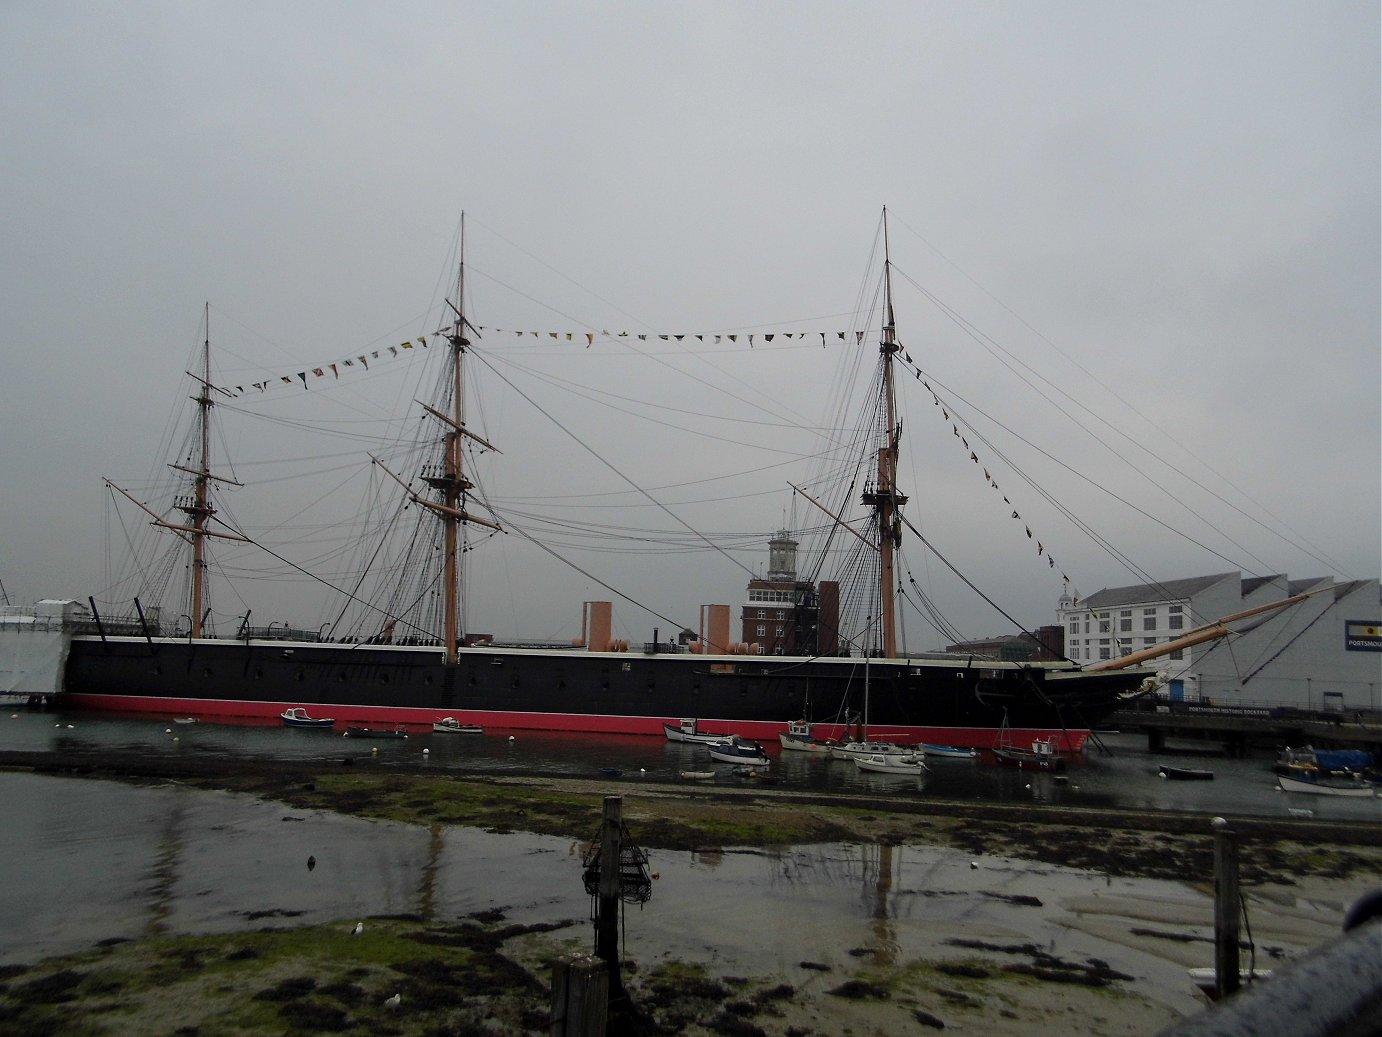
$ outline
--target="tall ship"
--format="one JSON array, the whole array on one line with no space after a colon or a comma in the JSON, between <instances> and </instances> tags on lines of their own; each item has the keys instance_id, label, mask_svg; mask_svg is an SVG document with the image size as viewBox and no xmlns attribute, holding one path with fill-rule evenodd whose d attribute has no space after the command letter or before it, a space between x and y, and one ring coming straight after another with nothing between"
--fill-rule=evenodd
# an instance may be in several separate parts
<instances>
[{"instance_id":1,"label":"tall ship","mask_svg":"<svg viewBox=\"0 0 1382 1037\"><path fill-rule=\"evenodd\" d=\"M957 653L907 654L898 643L899 549L914 528L903 512L908 499L897 478L903 441L897 398L902 349L895 322L885 210L882 225L882 282L876 345L858 339L873 368L859 460L834 497L802 490L835 554L855 567L822 596L815 581L794 582L776 601L798 632L787 652L729 638L727 616L702 607L699 629L667 623L667 636L633 644L612 636L609 601L585 602L581 635L569 643L513 644L465 629L463 603L466 552L509 525L477 489L473 458L498 452L469 422L467 373L483 353L482 331L467 318L464 228L446 322L430 338L429 362L443 365L432 399L417 412L435 452L406 470L370 454L380 484L428 530L419 548L388 559L400 582L391 594L367 601L361 580L345 586L322 580L359 617L351 633L339 622L308 630L285 623L257 626L248 607L232 632L212 629L208 599L214 550L251 539L217 506L218 493L237 481L213 465L214 411L234 391L213 381L209 325L194 382L195 429L169 470L183 481L182 490L161 504L110 484L150 527L176 541L186 582L177 598L157 598L146 588L121 609L89 600L73 623L60 678L60 700L77 709L266 720L295 707L353 724L428 725L445 717L487 728L662 735L665 725L695 718L710 728L768 740L805 718L828 738L862 722L896 740L991 748L1000 733L1017 742L1049 738L1062 752L1082 750L1092 727L1153 682L1147 669L1084 668L1066 659L1004 661ZM401 576L415 558L422 560L423 575Z\"/></svg>"}]
</instances>

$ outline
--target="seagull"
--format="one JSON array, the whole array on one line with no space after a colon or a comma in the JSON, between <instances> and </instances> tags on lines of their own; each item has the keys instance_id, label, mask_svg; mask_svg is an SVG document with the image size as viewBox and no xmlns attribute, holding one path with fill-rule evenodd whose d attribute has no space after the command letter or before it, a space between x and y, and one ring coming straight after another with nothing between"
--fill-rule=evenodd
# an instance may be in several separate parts
<instances>
[{"instance_id":1,"label":"seagull","mask_svg":"<svg viewBox=\"0 0 1382 1037\"><path fill-rule=\"evenodd\" d=\"M357 922L350 935L357 937L363 933L364 929L362 922Z\"/></svg>"},{"instance_id":2,"label":"seagull","mask_svg":"<svg viewBox=\"0 0 1382 1037\"><path fill-rule=\"evenodd\" d=\"M971 870L977 870L979 866L976 861L971 861L970 866Z\"/></svg>"},{"instance_id":3,"label":"seagull","mask_svg":"<svg viewBox=\"0 0 1382 1037\"><path fill-rule=\"evenodd\" d=\"M422 755L426 756L430 754L430 750L426 748L425 747L422 751Z\"/></svg>"},{"instance_id":4,"label":"seagull","mask_svg":"<svg viewBox=\"0 0 1382 1037\"><path fill-rule=\"evenodd\" d=\"M511 734L508 738L508 742L512 742L516 741L516 737L512 735Z\"/></svg>"},{"instance_id":5,"label":"seagull","mask_svg":"<svg viewBox=\"0 0 1382 1037\"><path fill-rule=\"evenodd\" d=\"M401 993L397 992L395 994L388 998L383 1002L384 1006L391 1009L397 1009L401 1003Z\"/></svg>"},{"instance_id":6,"label":"seagull","mask_svg":"<svg viewBox=\"0 0 1382 1037\"><path fill-rule=\"evenodd\" d=\"M307 862L307 867L309 871L313 870L316 865L316 860L314 855L309 855Z\"/></svg>"}]
</instances>

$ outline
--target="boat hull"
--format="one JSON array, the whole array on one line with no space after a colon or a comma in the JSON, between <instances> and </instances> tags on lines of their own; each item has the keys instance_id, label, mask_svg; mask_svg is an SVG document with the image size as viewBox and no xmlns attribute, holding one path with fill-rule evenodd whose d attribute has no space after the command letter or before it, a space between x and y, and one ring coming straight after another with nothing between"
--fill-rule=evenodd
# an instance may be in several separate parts
<instances>
[{"instance_id":1,"label":"boat hull","mask_svg":"<svg viewBox=\"0 0 1382 1037\"><path fill-rule=\"evenodd\" d=\"M1277 784L1280 791L1306 794L1364 798L1374 797L1382 793L1377 786L1365 781L1349 781L1345 779L1307 779L1281 775L1277 775Z\"/></svg>"},{"instance_id":2,"label":"boat hull","mask_svg":"<svg viewBox=\"0 0 1382 1037\"><path fill-rule=\"evenodd\" d=\"M259 640L169 639L81 634L71 639L63 680L63 699L73 707L124 712L191 713L210 718L274 718L288 705L306 706L348 724L430 725L446 715L491 728L661 735L689 715L755 738L776 738L809 701L838 701L844 710L863 711L865 681L863 660L711 657L686 654L589 653L581 650L468 648L450 665L437 647ZM1122 704L1144 676L1136 673L1063 673L1011 664L974 665L965 660L874 660L869 664L869 720L902 740L991 747L1006 712L1010 737L1052 737L1063 752L1081 751L1090 728ZM818 732L833 739L845 734L843 725L816 724Z\"/></svg>"}]
</instances>

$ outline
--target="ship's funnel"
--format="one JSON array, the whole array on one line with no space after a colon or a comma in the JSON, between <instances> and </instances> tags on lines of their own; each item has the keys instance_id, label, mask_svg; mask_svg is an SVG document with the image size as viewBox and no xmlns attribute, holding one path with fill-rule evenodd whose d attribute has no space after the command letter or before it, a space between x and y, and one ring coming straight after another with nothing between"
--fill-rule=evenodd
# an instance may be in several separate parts
<instances>
[{"instance_id":1,"label":"ship's funnel","mask_svg":"<svg viewBox=\"0 0 1382 1037\"><path fill-rule=\"evenodd\" d=\"M612 603L608 601L590 601L583 604L583 635L587 651L602 652L610 650L612 631Z\"/></svg>"},{"instance_id":2,"label":"ship's funnel","mask_svg":"<svg viewBox=\"0 0 1382 1037\"><path fill-rule=\"evenodd\" d=\"M730 606L715 604L701 606L701 635L702 651L706 654L725 654L729 651L730 637Z\"/></svg>"}]
</instances>

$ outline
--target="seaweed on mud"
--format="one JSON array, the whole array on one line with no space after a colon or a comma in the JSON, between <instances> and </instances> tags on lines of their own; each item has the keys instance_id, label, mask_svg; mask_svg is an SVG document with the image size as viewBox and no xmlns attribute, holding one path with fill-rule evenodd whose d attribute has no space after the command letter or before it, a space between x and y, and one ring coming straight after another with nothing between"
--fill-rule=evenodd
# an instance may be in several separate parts
<instances>
[{"instance_id":1,"label":"seaweed on mud","mask_svg":"<svg viewBox=\"0 0 1382 1037\"><path fill-rule=\"evenodd\" d=\"M946 1029L946 1024L940 1018L922 1009L914 1009L912 1014L915 1021L925 1026L935 1029Z\"/></svg>"},{"instance_id":2,"label":"seaweed on mud","mask_svg":"<svg viewBox=\"0 0 1382 1037\"><path fill-rule=\"evenodd\" d=\"M293 977L281 981L274 986L260 991L253 995L255 1000L273 1002L287 1002L300 999L313 991L316 986L316 981L311 977Z\"/></svg>"},{"instance_id":3,"label":"seaweed on mud","mask_svg":"<svg viewBox=\"0 0 1382 1037\"><path fill-rule=\"evenodd\" d=\"M57 1004L70 1002L76 1000L76 989L86 977L86 973L70 969L64 969L15 986L10 992L10 996L23 1003L44 1004Z\"/></svg>"},{"instance_id":4,"label":"seaweed on mud","mask_svg":"<svg viewBox=\"0 0 1382 1037\"><path fill-rule=\"evenodd\" d=\"M760 1027L739 1016L723 1011L704 1025L709 1032L727 1037L767 1037L766 1032Z\"/></svg>"},{"instance_id":5,"label":"seaweed on mud","mask_svg":"<svg viewBox=\"0 0 1382 1037\"><path fill-rule=\"evenodd\" d=\"M969 963L955 962L942 962L935 966L936 970L944 974L958 978L973 979L988 979L992 973L984 967Z\"/></svg>"},{"instance_id":6,"label":"seaweed on mud","mask_svg":"<svg viewBox=\"0 0 1382 1037\"><path fill-rule=\"evenodd\" d=\"M342 981L320 987L317 992L322 996L331 998L348 1007L357 1007L364 1003L365 993L364 989L355 983Z\"/></svg>"},{"instance_id":7,"label":"seaweed on mud","mask_svg":"<svg viewBox=\"0 0 1382 1037\"><path fill-rule=\"evenodd\" d=\"M322 1004L315 1001L294 1001L283 1004L279 1009L280 1017L296 1029L329 1032L338 1032L346 1027L348 1017L345 1010L335 1006Z\"/></svg>"},{"instance_id":8,"label":"seaweed on mud","mask_svg":"<svg viewBox=\"0 0 1382 1037\"><path fill-rule=\"evenodd\" d=\"M891 995L887 989L877 984L864 980L854 979L826 992L831 995L853 1000L885 1000L890 999Z\"/></svg>"}]
</instances>

